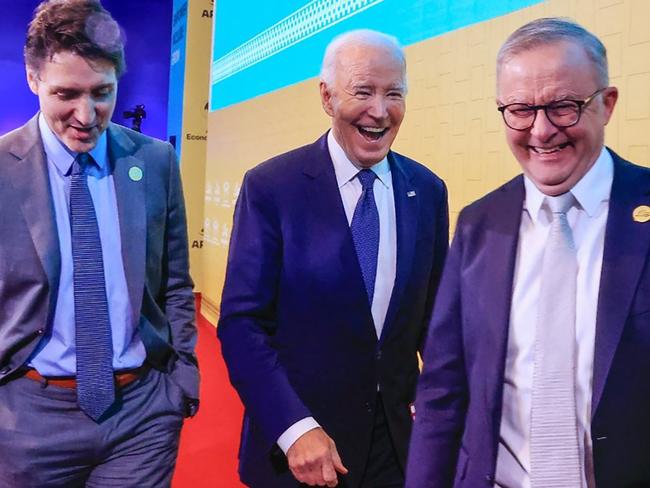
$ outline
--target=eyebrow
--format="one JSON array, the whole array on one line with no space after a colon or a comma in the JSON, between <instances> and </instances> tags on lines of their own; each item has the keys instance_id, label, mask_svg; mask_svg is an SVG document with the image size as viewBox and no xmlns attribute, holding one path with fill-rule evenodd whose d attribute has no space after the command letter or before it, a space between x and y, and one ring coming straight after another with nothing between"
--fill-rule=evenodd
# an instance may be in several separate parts
<instances>
[{"instance_id":1,"label":"eyebrow","mask_svg":"<svg viewBox=\"0 0 650 488\"><path fill-rule=\"evenodd\" d=\"M363 82L351 85L351 89L370 89L374 90L378 88L377 86ZM391 85L387 87L385 91L393 91L397 90L401 91L405 91L405 87L403 83L398 83L400 84Z\"/></svg>"},{"instance_id":2,"label":"eyebrow","mask_svg":"<svg viewBox=\"0 0 650 488\"><path fill-rule=\"evenodd\" d=\"M68 92L80 92L85 91L81 88L70 86L50 85L50 90L53 92L59 91ZM97 85L90 88L90 92L91 91L101 90L107 88L114 88L117 83L102 83L104 84Z\"/></svg>"}]
</instances>

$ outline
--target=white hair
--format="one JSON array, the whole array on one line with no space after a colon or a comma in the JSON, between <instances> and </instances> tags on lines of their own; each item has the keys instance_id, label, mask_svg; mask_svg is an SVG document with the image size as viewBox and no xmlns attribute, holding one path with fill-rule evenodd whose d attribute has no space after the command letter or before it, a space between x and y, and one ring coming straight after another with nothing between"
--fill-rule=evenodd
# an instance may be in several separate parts
<instances>
[{"instance_id":1,"label":"white hair","mask_svg":"<svg viewBox=\"0 0 650 488\"><path fill-rule=\"evenodd\" d=\"M402 75L404 87L406 90L406 61L403 49L395 37L378 31L367 29L360 29L346 32L335 37L328 45L325 51L320 74L320 80L327 85L331 85L335 81L337 60L340 53L344 48L355 45L364 46L383 47L388 49L397 61L401 63L402 67Z\"/></svg>"}]
</instances>

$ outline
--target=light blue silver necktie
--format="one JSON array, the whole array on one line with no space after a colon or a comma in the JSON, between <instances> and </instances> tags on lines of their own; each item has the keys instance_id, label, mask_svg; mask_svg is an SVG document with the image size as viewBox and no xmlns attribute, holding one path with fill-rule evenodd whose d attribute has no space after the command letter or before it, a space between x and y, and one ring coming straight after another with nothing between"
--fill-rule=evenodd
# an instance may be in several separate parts
<instances>
[{"instance_id":1,"label":"light blue silver necktie","mask_svg":"<svg viewBox=\"0 0 650 488\"><path fill-rule=\"evenodd\" d=\"M115 389L112 365L112 341L106 293L102 250L95 210L87 182L87 173L90 165L94 164L91 156L85 153L80 153L73 164L70 191L70 212L73 264L74 299L76 336L76 374L78 407L96 421L105 413L115 400Z\"/></svg>"},{"instance_id":2,"label":"light blue silver necktie","mask_svg":"<svg viewBox=\"0 0 650 488\"><path fill-rule=\"evenodd\" d=\"M575 395L576 357L576 294L578 265L572 233L566 214L575 201L570 192L556 197L545 197L552 213L552 221L543 260L538 319L536 330L532 401L530 446L531 464L531 484L533 488L579 488L582 482Z\"/></svg>"}]
</instances>

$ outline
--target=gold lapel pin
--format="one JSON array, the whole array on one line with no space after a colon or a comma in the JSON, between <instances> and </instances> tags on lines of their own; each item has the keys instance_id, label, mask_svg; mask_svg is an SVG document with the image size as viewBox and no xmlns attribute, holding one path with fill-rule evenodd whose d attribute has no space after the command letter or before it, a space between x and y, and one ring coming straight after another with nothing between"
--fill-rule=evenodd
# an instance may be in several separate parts
<instances>
[{"instance_id":1,"label":"gold lapel pin","mask_svg":"<svg viewBox=\"0 0 650 488\"><path fill-rule=\"evenodd\" d=\"M642 205L635 208L633 212L633 219L635 222L644 223L650 221L650 206Z\"/></svg>"},{"instance_id":2,"label":"gold lapel pin","mask_svg":"<svg viewBox=\"0 0 650 488\"><path fill-rule=\"evenodd\" d=\"M143 177L143 173L142 169L136 166L133 166L129 169L128 174L130 179L135 182L140 181Z\"/></svg>"}]
</instances>

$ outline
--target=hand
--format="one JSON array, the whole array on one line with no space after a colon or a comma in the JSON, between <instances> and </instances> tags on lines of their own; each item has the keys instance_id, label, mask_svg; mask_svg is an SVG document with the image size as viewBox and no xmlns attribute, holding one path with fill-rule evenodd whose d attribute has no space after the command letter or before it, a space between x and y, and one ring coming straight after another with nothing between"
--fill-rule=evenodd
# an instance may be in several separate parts
<instances>
[{"instance_id":1,"label":"hand","mask_svg":"<svg viewBox=\"0 0 650 488\"><path fill-rule=\"evenodd\" d=\"M305 433L294 442L287 452L288 465L294 477L300 482L313 486L321 486L334 487L338 485L337 473L347 474L348 470L342 463L334 442L325 432L322 428L315 428Z\"/></svg>"}]
</instances>

